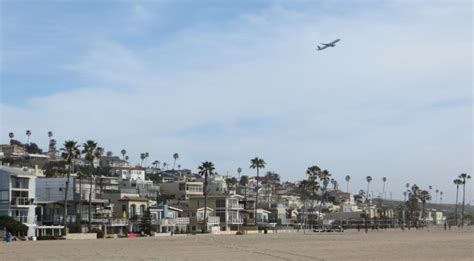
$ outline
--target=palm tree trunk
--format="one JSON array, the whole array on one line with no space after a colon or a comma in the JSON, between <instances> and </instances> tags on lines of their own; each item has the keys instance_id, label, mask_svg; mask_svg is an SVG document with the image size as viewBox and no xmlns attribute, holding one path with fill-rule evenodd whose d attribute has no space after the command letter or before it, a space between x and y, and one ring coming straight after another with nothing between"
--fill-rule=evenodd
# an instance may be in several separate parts
<instances>
[{"instance_id":1,"label":"palm tree trunk","mask_svg":"<svg viewBox=\"0 0 474 261\"><path fill-rule=\"evenodd\" d=\"M385 182L383 182L383 188L382 197L384 201L385 199Z\"/></svg>"},{"instance_id":2,"label":"palm tree trunk","mask_svg":"<svg viewBox=\"0 0 474 261\"><path fill-rule=\"evenodd\" d=\"M459 184L457 184L456 200L455 210L456 226L458 225L458 198Z\"/></svg>"},{"instance_id":3,"label":"palm tree trunk","mask_svg":"<svg viewBox=\"0 0 474 261\"><path fill-rule=\"evenodd\" d=\"M82 187L82 175L79 180L79 205L77 209L76 207L76 213L78 226L81 232L82 232L81 226L82 222Z\"/></svg>"},{"instance_id":4,"label":"palm tree trunk","mask_svg":"<svg viewBox=\"0 0 474 261\"><path fill-rule=\"evenodd\" d=\"M92 208L92 194L93 178L92 171L91 173L90 181L89 196L89 201L88 218L88 229L89 233L91 232L92 228L92 223L91 225L92 217L92 212L91 214Z\"/></svg>"},{"instance_id":5,"label":"palm tree trunk","mask_svg":"<svg viewBox=\"0 0 474 261\"><path fill-rule=\"evenodd\" d=\"M205 202L204 211L204 218L203 222L204 226L204 232L207 232L207 174L205 178L204 191Z\"/></svg>"},{"instance_id":6,"label":"palm tree trunk","mask_svg":"<svg viewBox=\"0 0 474 261\"><path fill-rule=\"evenodd\" d=\"M463 228L464 224L464 213L465 197L465 186L466 182L464 179L463 184L463 195L462 210L461 225Z\"/></svg>"},{"instance_id":7,"label":"palm tree trunk","mask_svg":"<svg viewBox=\"0 0 474 261\"><path fill-rule=\"evenodd\" d=\"M66 182L65 192L64 201L63 219L64 233L64 235L67 235L68 230L67 225L67 203L68 197L69 181L71 172L72 171L68 170Z\"/></svg>"},{"instance_id":8,"label":"palm tree trunk","mask_svg":"<svg viewBox=\"0 0 474 261\"><path fill-rule=\"evenodd\" d=\"M174 159L173 167L173 171L175 169L176 159Z\"/></svg>"},{"instance_id":9,"label":"palm tree trunk","mask_svg":"<svg viewBox=\"0 0 474 261\"><path fill-rule=\"evenodd\" d=\"M370 193L369 192L370 182L368 182L367 191L367 203L369 200Z\"/></svg>"},{"instance_id":10,"label":"palm tree trunk","mask_svg":"<svg viewBox=\"0 0 474 261\"><path fill-rule=\"evenodd\" d=\"M259 175L259 169L257 166L257 180L256 193L256 197L254 211L254 222L256 226L257 224L257 216L258 200L258 193L259 187L258 189Z\"/></svg>"}]
</instances>

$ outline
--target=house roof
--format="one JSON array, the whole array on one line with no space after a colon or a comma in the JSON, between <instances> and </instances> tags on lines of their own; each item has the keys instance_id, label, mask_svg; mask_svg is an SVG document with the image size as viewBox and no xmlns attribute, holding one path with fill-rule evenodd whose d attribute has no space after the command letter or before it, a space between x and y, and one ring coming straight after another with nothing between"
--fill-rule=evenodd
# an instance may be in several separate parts
<instances>
[{"instance_id":1,"label":"house roof","mask_svg":"<svg viewBox=\"0 0 474 261\"><path fill-rule=\"evenodd\" d=\"M148 201L148 199L142 198L138 196L124 196L120 199L118 200L121 201Z\"/></svg>"}]
</instances>

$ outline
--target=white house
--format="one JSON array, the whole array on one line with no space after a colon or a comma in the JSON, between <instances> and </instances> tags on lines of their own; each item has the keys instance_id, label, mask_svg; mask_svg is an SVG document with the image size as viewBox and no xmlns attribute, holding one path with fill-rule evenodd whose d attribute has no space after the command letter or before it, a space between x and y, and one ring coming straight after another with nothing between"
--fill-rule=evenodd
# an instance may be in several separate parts
<instances>
[{"instance_id":1,"label":"white house","mask_svg":"<svg viewBox=\"0 0 474 261\"><path fill-rule=\"evenodd\" d=\"M0 166L0 215L6 215L12 217L26 225L28 228L27 237L36 236L36 221L35 212L36 204L35 197L36 191L35 186L36 178L36 174L34 170L25 168L16 168L4 166Z\"/></svg>"}]
</instances>

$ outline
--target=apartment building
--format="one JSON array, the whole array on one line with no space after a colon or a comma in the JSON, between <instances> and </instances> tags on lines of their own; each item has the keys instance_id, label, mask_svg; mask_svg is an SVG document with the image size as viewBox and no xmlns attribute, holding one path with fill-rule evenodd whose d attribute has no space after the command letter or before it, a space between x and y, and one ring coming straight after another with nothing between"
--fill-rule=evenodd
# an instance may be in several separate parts
<instances>
[{"instance_id":1,"label":"apartment building","mask_svg":"<svg viewBox=\"0 0 474 261\"><path fill-rule=\"evenodd\" d=\"M36 202L35 198L36 190L35 186L36 174L34 170L23 168L16 168L5 166L0 166L0 215L6 215L12 217L26 225L28 228L27 237L36 236L36 218L35 214Z\"/></svg>"}]
</instances>

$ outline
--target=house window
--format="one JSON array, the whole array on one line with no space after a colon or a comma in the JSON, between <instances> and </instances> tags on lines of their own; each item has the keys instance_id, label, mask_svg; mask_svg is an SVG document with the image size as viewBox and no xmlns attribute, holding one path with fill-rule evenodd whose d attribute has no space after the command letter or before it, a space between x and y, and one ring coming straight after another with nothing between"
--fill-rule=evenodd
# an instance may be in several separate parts
<instances>
[{"instance_id":1,"label":"house window","mask_svg":"<svg viewBox=\"0 0 474 261\"><path fill-rule=\"evenodd\" d=\"M216 200L216 208L225 208L226 206L226 204L225 199L218 199L220 200Z\"/></svg>"},{"instance_id":2,"label":"house window","mask_svg":"<svg viewBox=\"0 0 474 261\"><path fill-rule=\"evenodd\" d=\"M127 207L125 207L127 206L123 204L122 207L122 212L126 212Z\"/></svg>"},{"instance_id":3,"label":"house window","mask_svg":"<svg viewBox=\"0 0 474 261\"><path fill-rule=\"evenodd\" d=\"M179 189L178 187L179 191L181 191L185 190L185 184L179 184Z\"/></svg>"}]
</instances>

